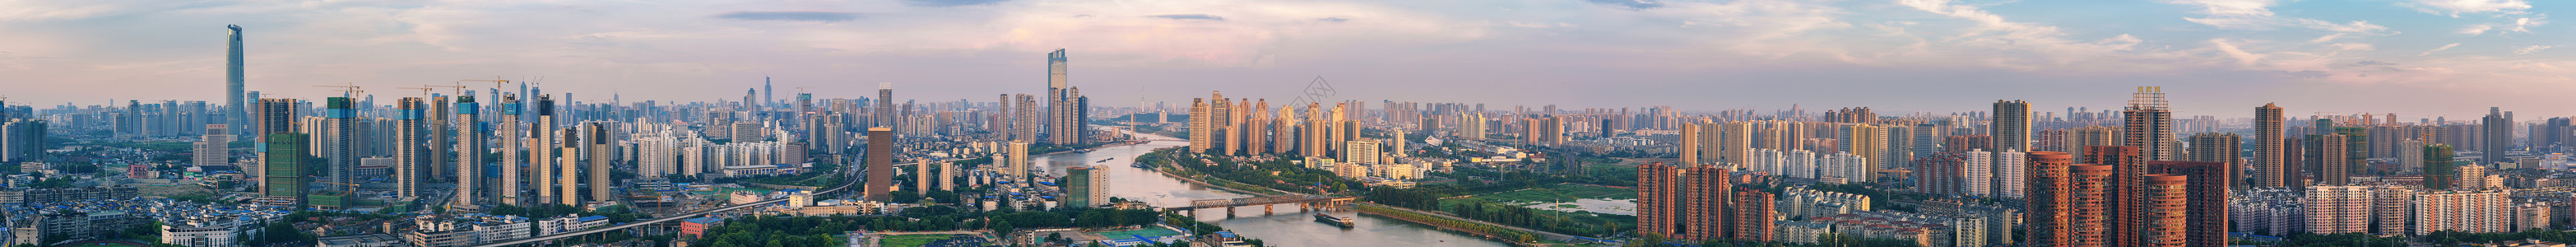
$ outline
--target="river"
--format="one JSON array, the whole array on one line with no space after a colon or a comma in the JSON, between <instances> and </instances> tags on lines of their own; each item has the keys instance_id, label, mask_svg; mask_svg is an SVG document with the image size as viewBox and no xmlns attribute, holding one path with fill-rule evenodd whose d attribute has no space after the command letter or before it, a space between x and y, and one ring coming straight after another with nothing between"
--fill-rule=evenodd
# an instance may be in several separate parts
<instances>
[{"instance_id":1,"label":"river","mask_svg":"<svg viewBox=\"0 0 2576 247\"><path fill-rule=\"evenodd\" d=\"M1222 226L1242 236L1261 239L1271 246L1508 246L1508 244L1463 233L1442 230L1431 226L1378 216L1345 211L1329 213L1341 217L1355 217L1356 227L1342 228L1314 221L1311 212L1299 212L1294 204L1275 205L1278 212L1272 215L1262 216L1262 208L1257 206L1237 208L1235 217L1227 217L1222 209L1199 210L1193 217ZM1187 206L1191 200L1243 198L1253 196L1195 185L1148 170L1132 167L1135 158L1155 149L1188 145L1186 141L1157 141L1145 144L1102 148L1094 151L1066 153L1036 157L1032 161L1049 170L1051 174L1063 174L1064 168L1078 166L1101 166L1108 169L1110 196L1146 202L1157 207ZM1178 139L1131 132L1130 133L1148 139Z\"/></svg>"}]
</instances>

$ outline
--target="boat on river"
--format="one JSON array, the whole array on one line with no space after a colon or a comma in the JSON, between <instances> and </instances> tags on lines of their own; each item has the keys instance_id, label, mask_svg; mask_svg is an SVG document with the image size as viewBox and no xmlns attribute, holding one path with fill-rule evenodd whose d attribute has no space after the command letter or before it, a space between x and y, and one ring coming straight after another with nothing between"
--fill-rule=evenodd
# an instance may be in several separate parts
<instances>
[{"instance_id":1,"label":"boat on river","mask_svg":"<svg viewBox=\"0 0 2576 247\"><path fill-rule=\"evenodd\" d=\"M1355 222L1351 218L1337 217L1322 213L1316 213L1314 216L1317 221L1345 228L1350 228L1355 226Z\"/></svg>"}]
</instances>

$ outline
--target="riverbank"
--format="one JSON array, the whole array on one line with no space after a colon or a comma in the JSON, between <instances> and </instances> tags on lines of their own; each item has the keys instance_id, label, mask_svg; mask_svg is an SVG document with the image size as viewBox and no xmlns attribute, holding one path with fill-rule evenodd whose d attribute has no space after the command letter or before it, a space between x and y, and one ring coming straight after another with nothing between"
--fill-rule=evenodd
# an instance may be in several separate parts
<instances>
[{"instance_id":1,"label":"riverbank","mask_svg":"<svg viewBox=\"0 0 2576 247\"><path fill-rule=\"evenodd\" d=\"M1538 234L1527 231L1500 225L1430 213L1365 203L1346 206L1358 212L1373 214L1420 224L1429 225L1443 229L1468 233L1517 245L1528 246L1535 245L1540 238Z\"/></svg>"}]
</instances>

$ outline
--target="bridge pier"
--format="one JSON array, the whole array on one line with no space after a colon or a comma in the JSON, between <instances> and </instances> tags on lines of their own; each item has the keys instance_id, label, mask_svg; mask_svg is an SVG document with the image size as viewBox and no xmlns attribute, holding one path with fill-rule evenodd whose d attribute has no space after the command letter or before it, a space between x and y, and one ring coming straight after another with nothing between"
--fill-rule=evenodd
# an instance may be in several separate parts
<instances>
[{"instance_id":1,"label":"bridge pier","mask_svg":"<svg viewBox=\"0 0 2576 247\"><path fill-rule=\"evenodd\" d=\"M1235 207L1231 206L1227 206L1229 207L1226 207L1226 215L1229 219L1235 216Z\"/></svg>"},{"instance_id":2,"label":"bridge pier","mask_svg":"<svg viewBox=\"0 0 2576 247\"><path fill-rule=\"evenodd\" d=\"M1265 204L1263 205L1264 209L1264 214L1266 215L1270 215L1275 214L1273 208L1274 204Z\"/></svg>"}]
</instances>

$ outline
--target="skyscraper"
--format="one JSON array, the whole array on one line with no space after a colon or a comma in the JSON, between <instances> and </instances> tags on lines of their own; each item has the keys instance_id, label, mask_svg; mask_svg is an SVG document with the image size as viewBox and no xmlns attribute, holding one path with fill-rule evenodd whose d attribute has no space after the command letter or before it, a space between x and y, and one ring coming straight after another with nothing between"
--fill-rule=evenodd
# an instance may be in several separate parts
<instances>
[{"instance_id":1,"label":"skyscraper","mask_svg":"<svg viewBox=\"0 0 2576 247\"><path fill-rule=\"evenodd\" d=\"M224 113L230 126L249 126L245 119L250 114L245 111L246 103L244 99L245 82L243 69L244 58L242 28L237 25L226 25L230 32L227 62L226 93L226 109Z\"/></svg>"},{"instance_id":2,"label":"skyscraper","mask_svg":"<svg viewBox=\"0 0 2576 247\"><path fill-rule=\"evenodd\" d=\"M884 127L872 127L867 129L868 140L867 151L865 155L866 175L865 186L862 190L865 200L879 202L892 202L891 192L893 175L892 163L894 156L893 129Z\"/></svg>"},{"instance_id":3,"label":"skyscraper","mask_svg":"<svg viewBox=\"0 0 2576 247\"><path fill-rule=\"evenodd\" d=\"M2239 135L2232 133L2217 133L2206 132L2194 134L2188 138L2190 150L2186 161L2218 163L2225 164L2221 167L2239 167L2241 139ZM2241 177L2242 174L2237 174L2233 177ZM2241 181L2243 179L2233 179Z\"/></svg>"},{"instance_id":4,"label":"skyscraper","mask_svg":"<svg viewBox=\"0 0 2576 247\"><path fill-rule=\"evenodd\" d=\"M2288 171L2285 162L2283 109L2271 103L2255 108L2254 126L2256 147L2253 151L2253 187L2279 187L2288 186L2289 181L2295 181L2286 177L2296 172Z\"/></svg>"},{"instance_id":5,"label":"skyscraper","mask_svg":"<svg viewBox=\"0 0 2576 247\"><path fill-rule=\"evenodd\" d=\"M421 196L419 187L434 157L426 147L430 142L423 111L424 99L417 97L404 97L397 100L394 128L396 139L392 143L397 161L394 166L392 177L396 182L396 196L402 198L417 198Z\"/></svg>"},{"instance_id":6,"label":"skyscraper","mask_svg":"<svg viewBox=\"0 0 2576 247\"><path fill-rule=\"evenodd\" d=\"M497 192L500 204L517 206L526 203L522 197L525 193L521 187L522 182L525 178L527 159L521 150L527 149L529 143L523 139L527 137L522 131L527 128L522 124L520 101L516 95L501 95L501 105L498 109L503 113L498 119L502 122L498 125L502 139L497 141L501 146L501 168Z\"/></svg>"},{"instance_id":7,"label":"skyscraper","mask_svg":"<svg viewBox=\"0 0 2576 247\"><path fill-rule=\"evenodd\" d=\"M2032 121L2030 103L2019 100L2005 101L1999 100L1993 104L1993 121L1990 126L1993 143L1990 150L2014 150L2025 151L2030 150Z\"/></svg>"},{"instance_id":8,"label":"skyscraper","mask_svg":"<svg viewBox=\"0 0 2576 247\"><path fill-rule=\"evenodd\" d=\"M2317 183L2321 185L2332 186L2350 185L2349 157L2352 153L2347 149L2351 146L2343 144L2349 142L2347 136L2340 134L2328 134L2319 137L2315 143L2320 144L2312 147L2320 152L2318 157L2314 162L2318 164L2318 174ZM2428 174L2426 183L2430 187L2434 182L2432 176Z\"/></svg>"},{"instance_id":9,"label":"skyscraper","mask_svg":"<svg viewBox=\"0 0 2576 247\"><path fill-rule=\"evenodd\" d=\"M1003 162L1005 171L1001 174L1007 179L1014 181L1025 181L1031 159L1029 151L1030 143L1022 141L1014 141L1007 144L1004 151L1007 161Z\"/></svg>"},{"instance_id":10,"label":"skyscraper","mask_svg":"<svg viewBox=\"0 0 2576 247\"><path fill-rule=\"evenodd\" d=\"M588 172L589 194L593 202L600 204L612 203L615 199L611 194L611 188L616 186L610 182L610 160L615 159L609 136L609 129L601 122L591 122L584 125L585 131L589 135L585 139L589 146L588 165ZM791 160L790 163L804 163L801 161L795 161Z\"/></svg>"},{"instance_id":11,"label":"skyscraper","mask_svg":"<svg viewBox=\"0 0 2576 247\"><path fill-rule=\"evenodd\" d=\"M2505 158L2506 153L2510 148L2511 132L2515 124L2511 118L2509 112L2502 112L2499 107L2491 107L2488 115L2481 119L2482 133L2478 150L2481 156L2479 165L2516 162Z\"/></svg>"},{"instance_id":12,"label":"skyscraper","mask_svg":"<svg viewBox=\"0 0 2576 247\"><path fill-rule=\"evenodd\" d=\"M876 127L890 127L895 125L895 112L892 95L891 83L880 83L878 93L878 98L874 100L876 107L871 118L871 126Z\"/></svg>"},{"instance_id":13,"label":"skyscraper","mask_svg":"<svg viewBox=\"0 0 2576 247\"><path fill-rule=\"evenodd\" d=\"M1702 139L1702 129L1699 125L1691 123L1682 123L1682 127L1679 130L1679 138L1676 142L1678 157L1676 165L1683 167L1697 167L1700 162L1699 156Z\"/></svg>"},{"instance_id":14,"label":"skyscraper","mask_svg":"<svg viewBox=\"0 0 2576 247\"><path fill-rule=\"evenodd\" d=\"M305 200L305 186L309 181L305 180L306 162L307 135L299 133L286 132L267 134L262 167L263 181L263 198L259 200L265 204L281 206L298 207L302 206Z\"/></svg>"},{"instance_id":15,"label":"skyscraper","mask_svg":"<svg viewBox=\"0 0 2576 247\"><path fill-rule=\"evenodd\" d=\"M1080 95L1078 87L1070 87L1067 78L1067 57L1065 49L1058 49L1048 54L1048 73L1046 131L1045 142L1060 145L1079 144L1087 141L1087 117L1084 97Z\"/></svg>"},{"instance_id":16,"label":"skyscraper","mask_svg":"<svg viewBox=\"0 0 2576 247\"><path fill-rule=\"evenodd\" d=\"M558 142L571 140L557 140L561 135L553 128L555 121L553 99L548 95L535 95L533 103L527 107L531 112L532 121L527 124L526 154L529 189L535 191L536 195L531 200L539 205L551 204L559 202L555 187L556 176L555 172L560 148Z\"/></svg>"},{"instance_id":17,"label":"skyscraper","mask_svg":"<svg viewBox=\"0 0 2576 247\"><path fill-rule=\"evenodd\" d=\"M2125 125L2122 131L2122 146L2138 147L2147 160L2174 160L2173 153L2178 151L2174 145L2171 113L2160 87L2140 87L2123 112Z\"/></svg>"},{"instance_id":18,"label":"skyscraper","mask_svg":"<svg viewBox=\"0 0 2576 247\"><path fill-rule=\"evenodd\" d=\"M555 164L557 169L548 180L555 180L560 189L555 198L560 205L566 205L577 206L582 205L580 201L580 190L577 179L579 178L578 168L582 166L582 139L581 130L572 128L555 130L561 147L554 154L559 156Z\"/></svg>"},{"instance_id":19,"label":"skyscraper","mask_svg":"<svg viewBox=\"0 0 2576 247\"><path fill-rule=\"evenodd\" d=\"M2161 196L2155 188L2142 189L2139 195L2142 199L2141 211L2134 213L2146 215L2141 217L2144 231L2155 231L2158 226L2178 219L2188 227L2182 231L2187 246L2202 247L2226 246L2230 224L2228 220L2229 195L2237 168L2231 163L2213 162L2157 161L2148 161L2147 166L2147 184L2142 186L2154 187L2154 180L2159 176L2177 176L2186 178L2182 208L2172 208L2155 198ZM2158 214L2174 209L2185 211L2184 216L2177 218ZM2162 240L2159 238L2147 238L2151 241ZM2162 242L2147 242L2151 245Z\"/></svg>"},{"instance_id":20,"label":"skyscraper","mask_svg":"<svg viewBox=\"0 0 2576 247\"><path fill-rule=\"evenodd\" d=\"M451 119L456 139L455 174L457 191L453 196L455 200L450 205L471 207L480 204L489 193L477 193L481 190L492 189L484 184L492 182L483 179L484 158L489 148L487 143L489 132L481 120L479 112L480 107L469 90L467 95L458 96L454 108L458 116Z\"/></svg>"},{"instance_id":21,"label":"skyscraper","mask_svg":"<svg viewBox=\"0 0 2576 247\"><path fill-rule=\"evenodd\" d=\"M358 147L364 143L357 142L364 134L357 123L353 99L346 97L331 97L326 99L324 135L320 147L325 148L320 153L327 164L327 181L342 185L334 188L351 189L348 185L357 183L354 174L355 168L358 164L361 151Z\"/></svg>"},{"instance_id":22,"label":"skyscraper","mask_svg":"<svg viewBox=\"0 0 2576 247\"><path fill-rule=\"evenodd\" d=\"M2423 186L2429 190L2445 190L2453 188L2463 179L2460 173L2461 162L2454 161L2456 153L2453 147L2443 144L2434 144L2421 147L2424 161L2424 171Z\"/></svg>"},{"instance_id":23,"label":"skyscraper","mask_svg":"<svg viewBox=\"0 0 2576 247\"><path fill-rule=\"evenodd\" d=\"M2103 210L2105 217L2104 229L2107 243L2115 245L2138 243L2138 234L2139 226L2147 221L2138 214L2144 210L2138 190L2143 188L2143 177L2149 173L2144 152L2133 146L2088 146L2084 163L2105 167L2112 173L2102 178L2110 184L2102 192Z\"/></svg>"},{"instance_id":24,"label":"skyscraper","mask_svg":"<svg viewBox=\"0 0 2576 247\"><path fill-rule=\"evenodd\" d=\"M1188 152L1201 153L1206 153L1210 150L1215 149L1213 141L1215 137L1211 136L1211 131L1214 127L1209 120L1210 110L1208 103L1205 98L1193 98L1192 103L1189 123L1185 126L1188 130ZM1309 154L1306 156L1318 156L1318 154Z\"/></svg>"}]
</instances>

